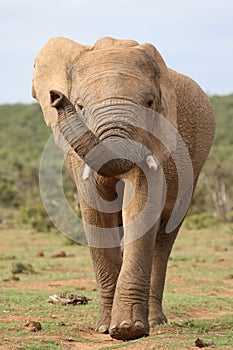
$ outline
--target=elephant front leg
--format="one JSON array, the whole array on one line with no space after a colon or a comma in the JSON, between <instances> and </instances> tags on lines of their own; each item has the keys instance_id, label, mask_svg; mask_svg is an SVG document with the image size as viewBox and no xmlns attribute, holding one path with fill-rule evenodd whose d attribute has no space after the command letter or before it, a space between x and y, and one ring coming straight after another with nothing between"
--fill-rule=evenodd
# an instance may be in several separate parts
<instances>
[{"instance_id":1,"label":"elephant front leg","mask_svg":"<svg viewBox=\"0 0 233 350\"><path fill-rule=\"evenodd\" d=\"M108 333L111 319L111 314L113 301L116 285L117 280L121 267L122 262L122 258L121 249L118 247L114 248L90 248L92 258L96 276L96 278L100 295L101 311L96 327L96 331L103 333Z\"/></svg>"},{"instance_id":2,"label":"elephant front leg","mask_svg":"<svg viewBox=\"0 0 233 350\"><path fill-rule=\"evenodd\" d=\"M101 310L100 316L97 322L96 330L102 333L108 333L111 317L112 304L117 280L122 264L122 255L120 246L121 242L120 228L122 221L120 191L117 196L115 190L117 182L112 179L96 178L94 183L90 180L79 184L79 194L80 204L85 231L90 249L100 296ZM119 202L115 201L116 197Z\"/></svg>"},{"instance_id":3,"label":"elephant front leg","mask_svg":"<svg viewBox=\"0 0 233 350\"><path fill-rule=\"evenodd\" d=\"M159 212L156 213L156 195L153 191L153 196L149 193L147 183L143 176L134 176L134 191L133 196L130 201L132 187L128 186L126 181L125 194L127 205L123 210L124 235L125 243L124 248L123 263L116 287L112 311L110 330L110 334L113 338L125 340L135 339L149 334L148 312L149 290L151 271L152 259L156 234L159 224Z\"/></svg>"},{"instance_id":4,"label":"elephant front leg","mask_svg":"<svg viewBox=\"0 0 233 350\"><path fill-rule=\"evenodd\" d=\"M141 238L134 242L125 246L124 248L123 265L118 280L115 293L111 318L110 333L111 337L118 339L125 340L135 339L149 334L148 310L149 287L151 268L151 258L152 252L150 247L153 240L153 233L151 230Z\"/></svg>"}]
</instances>

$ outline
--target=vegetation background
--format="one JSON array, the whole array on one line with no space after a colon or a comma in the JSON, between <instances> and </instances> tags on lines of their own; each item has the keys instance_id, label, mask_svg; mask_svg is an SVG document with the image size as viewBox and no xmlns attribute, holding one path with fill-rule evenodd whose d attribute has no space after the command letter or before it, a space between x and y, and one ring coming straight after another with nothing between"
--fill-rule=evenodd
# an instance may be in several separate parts
<instances>
[{"instance_id":1,"label":"vegetation background","mask_svg":"<svg viewBox=\"0 0 233 350\"><path fill-rule=\"evenodd\" d=\"M1 105L0 110L0 193L0 225L6 228L20 227L28 225L39 231L55 230L44 209L39 192L39 168L42 152L51 134L50 128L44 123L42 113L38 104L25 105L21 104ZM233 95L210 97L216 114L216 133L214 143L210 155L201 175L199 181L185 225L189 229L197 229L211 226L222 221L232 221L233 216L233 118ZM66 195L71 205L77 208L77 199L75 195L75 186L64 168L63 175L63 182Z\"/></svg>"},{"instance_id":2,"label":"vegetation background","mask_svg":"<svg viewBox=\"0 0 233 350\"><path fill-rule=\"evenodd\" d=\"M233 132L233 95L210 97L216 113L216 136L210 155L201 175L187 218L173 249L169 262L164 299L164 307L170 323L166 326L158 326L150 331L150 337L130 342L113 341L109 335L98 334L93 328L98 315L99 305L98 293L88 247L74 245L72 241L56 234L57 230L47 215L41 200L39 186L39 172L42 153L51 135L51 130L45 125L39 104L23 105L0 105L0 231L3 242L0 253L0 285L1 289L0 310L0 349L40 350L89 349L107 350L121 348L144 350L153 349L176 349L185 350L198 349L195 345L199 338L212 348L220 350L232 349L232 298L233 276L232 272L233 228ZM91 300L88 304L78 306L50 304L46 301L52 294L62 295L69 292L83 294ZM65 193L71 206L78 212L77 200L75 186L64 168L62 174ZM51 158L52 164L56 171L60 151L56 147ZM32 321L40 322L42 329L37 332L30 330L28 325ZM52 174L48 181L50 186L55 181ZM81 223L77 234L82 234L83 230Z\"/></svg>"}]
</instances>

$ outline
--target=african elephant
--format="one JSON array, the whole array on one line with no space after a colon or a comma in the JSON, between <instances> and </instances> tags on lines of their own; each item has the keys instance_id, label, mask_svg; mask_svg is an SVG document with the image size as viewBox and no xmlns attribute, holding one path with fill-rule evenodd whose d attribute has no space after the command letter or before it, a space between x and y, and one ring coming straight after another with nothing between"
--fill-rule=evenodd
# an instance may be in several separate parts
<instances>
[{"instance_id":1,"label":"african elephant","mask_svg":"<svg viewBox=\"0 0 233 350\"><path fill-rule=\"evenodd\" d=\"M126 340L138 338L149 334L149 327L167 322L167 318L162 310L162 299L168 259L174 242L187 210L201 170L207 157L213 140L215 128L214 114L207 96L193 80L168 68L157 49L151 44L139 44L132 40L118 40L107 37L100 39L92 46L85 46L65 38L56 37L50 40L42 49L36 58L33 80L32 94L38 101L42 109L46 123L57 133L63 137L66 165L77 187L83 221L89 244L101 300L101 313L95 330L109 334L114 338Z\"/></svg>"}]
</instances>

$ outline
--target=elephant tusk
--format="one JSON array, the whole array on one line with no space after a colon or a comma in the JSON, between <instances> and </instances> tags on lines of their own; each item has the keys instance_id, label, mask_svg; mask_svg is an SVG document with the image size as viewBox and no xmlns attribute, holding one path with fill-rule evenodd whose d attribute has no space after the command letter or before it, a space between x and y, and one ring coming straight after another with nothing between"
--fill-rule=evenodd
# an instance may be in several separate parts
<instances>
[{"instance_id":1,"label":"elephant tusk","mask_svg":"<svg viewBox=\"0 0 233 350\"><path fill-rule=\"evenodd\" d=\"M86 179L87 181L89 177L91 172L91 168L86 164L85 164L83 173L82 177L85 182Z\"/></svg>"},{"instance_id":2,"label":"elephant tusk","mask_svg":"<svg viewBox=\"0 0 233 350\"><path fill-rule=\"evenodd\" d=\"M157 170L158 166L156 161L153 155L150 155L146 157L145 161L148 166L150 170L155 171Z\"/></svg>"}]
</instances>

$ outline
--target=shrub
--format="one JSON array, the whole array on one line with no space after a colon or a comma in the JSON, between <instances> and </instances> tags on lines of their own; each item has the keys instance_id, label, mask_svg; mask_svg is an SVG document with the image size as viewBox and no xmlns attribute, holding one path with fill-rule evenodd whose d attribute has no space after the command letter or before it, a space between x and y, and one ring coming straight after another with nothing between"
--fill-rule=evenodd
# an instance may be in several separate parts
<instances>
[{"instance_id":1,"label":"shrub","mask_svg":"<svg viewBox=\"0 0 233 350\"><path fill-rule=\"evenodd\" d=\"M208 228L221 223L223 222L223 219L218 217L213 217L210 213L204 212L205 213L198 214L188 215L185 220L184 223L184 228L185 228L189 230L195 229L199 229Z\"/></svg>"}]
</instances>

